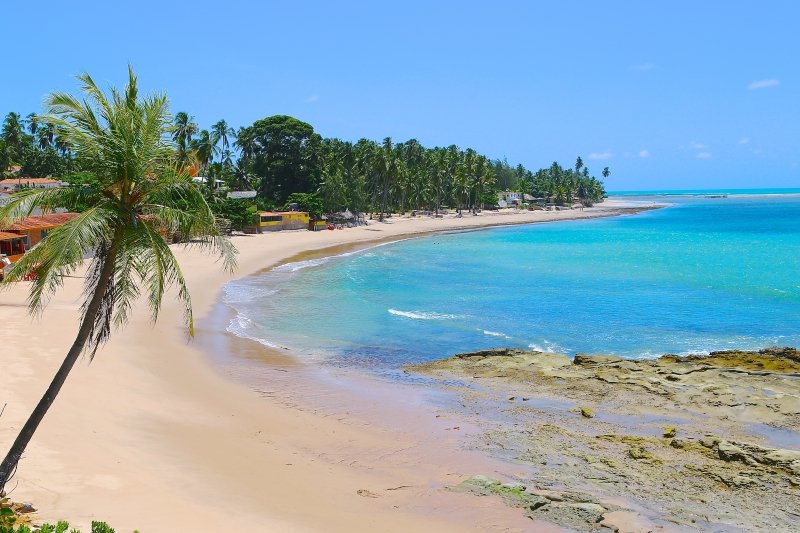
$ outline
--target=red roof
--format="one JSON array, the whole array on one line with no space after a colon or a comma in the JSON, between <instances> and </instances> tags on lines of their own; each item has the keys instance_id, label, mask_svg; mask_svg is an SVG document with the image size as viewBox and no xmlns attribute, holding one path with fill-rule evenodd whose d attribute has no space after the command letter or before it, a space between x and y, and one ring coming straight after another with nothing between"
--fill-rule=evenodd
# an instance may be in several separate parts
<instances>
[{"instance_id":1,"label":"red roof","mask_svg":"<svg viewBox=\"0 0 800 533\"><path fill-rule=\"evenodd\" d=\"M0 241L15 239L18 239L26 237L26 236L14 233L0 232Z\"/></svg>"},{"instance_id":2,"label":"red roof","mask_svg":"<svg viewBox=\"0 0 800 533\"><path fill-rule=\"evenodd\" d=\"M20 178L10 178L0 181L0 185L17 185L21 184L25 185L32 184L59 184L64 183L60 180L49 178L28 178L22 177Z\"/></svg>"},{"instance_id":3,"label":"red roof","mask_svg":"<svg viewBox=\"0 0 800 533\"><path fill-rule=\"evenodd\" d=\"M57 213L38 216L31 216L16 222L9 227L5 228L6 230L17 231L23 231L39 229L48 229L62 225L76 217L79 213Z\"/></svg>"}]
</instances>

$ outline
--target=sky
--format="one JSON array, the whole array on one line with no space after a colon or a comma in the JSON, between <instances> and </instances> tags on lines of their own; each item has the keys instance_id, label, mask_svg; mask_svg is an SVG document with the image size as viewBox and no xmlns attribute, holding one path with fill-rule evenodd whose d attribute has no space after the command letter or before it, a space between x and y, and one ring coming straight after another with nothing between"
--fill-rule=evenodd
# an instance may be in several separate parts
<instances>
[{"instance_id":1,"label":"sky","mask_svg":"<svg viewBox=\"0 0 800 533\"><path fill-rule=\"evenodd\" d=\"M595 175L610 166L607 190L643 190L726 187L800 187L800 38L797 32L800 1L681 1L657 2L568 0L534 1L292 1L79 1L73 2L4 0L1 33L6 45L0 59L0 114L40 112L45 95L52 91L77 91L74 75L87 71L102 85L124 85L127 63L138 73L141 92L167 92L172 112L187 111L205 129L222 117L237 128L271 115L288 114L310 123L320 135L348 140L393 138L396 142L416 138L425 146L457 145L536 170L557 161L570 167L580 154Z\"/></svg>"}]
</instances>

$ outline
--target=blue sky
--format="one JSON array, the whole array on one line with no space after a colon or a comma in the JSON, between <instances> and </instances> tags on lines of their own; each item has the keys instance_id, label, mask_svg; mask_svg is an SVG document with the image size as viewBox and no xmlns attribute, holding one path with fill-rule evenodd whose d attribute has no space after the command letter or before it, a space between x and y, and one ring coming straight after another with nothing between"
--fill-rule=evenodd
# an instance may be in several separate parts
<instances>
[{"instance_id":1,"label":"blue sky","mask_svg":"<svg viewBox=\"0 0 800 533\"><path fill-rule=\"evenodd\" d=\"M484 2L456 1L352 2L139 1L133 2L79 1L59 12L60 2L4 2L2 32L6 46L0 62L0 113L40 111L43 96L52 90L74 90L73 75L86 70L103 84L124 84L126 63L134 65L144 91L167 91L173 112L186 110L205 128L222 117L236 127L273 114L289 114L311 123L321 135L352 140L390 136L398 141L414 137L427 146L456 144L535 169L557 160L570 166L580 154L597 176L604 165L612 168L607 189L800 186L800 40L797 33L800 1L623 2L617 1Z\"/></svg>"}]
</instances>

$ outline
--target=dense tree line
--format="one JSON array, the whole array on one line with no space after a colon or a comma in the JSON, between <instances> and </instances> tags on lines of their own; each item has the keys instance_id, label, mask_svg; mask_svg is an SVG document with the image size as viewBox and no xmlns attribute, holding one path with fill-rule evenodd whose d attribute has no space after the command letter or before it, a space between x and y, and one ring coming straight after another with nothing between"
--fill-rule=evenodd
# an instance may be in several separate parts
<instances>
[{"instance_id":1,"label":"dense tree line","mask_svg":"<svg viewBox=\"0 0 800 533\"><path fill-rule=\"evenodd\" d=\"M4 170L12 165L21 166L21 175L30 177L61 176L74 170L74 162L68 147L52 125L40 123L35 114L29 114L24 120L19 113L11 112L6 115L0 131L0 169Z\"/></svg>"},{"instance_id":2,"label":"dense tree line","mask_svg":"<svg viewBox=\"0 0 800 533\"><path fill-rule=\"evenodd\" d=\"M236 131L222 119L207 129L199 128L193 117L184 112L178 112L169 131L177 164L208 180L207 197L214 209L236 227L245 226L258 210L280 208L296 202L316 215L346 211L373 214L381 219L388 214L413 210L437 213L447 208L474 213L497 204L497 191L514 191L529 195L539 201L568 206L577 201L589 206L601 200L605 193L602 182L591 175L580 157L573 168L565 168L557 163L534 172L520 164L512 167L506 160L492 160L470 148L464 149L454 146L427 148L414 138L400 143L388 137L379 142L363 139L353 142L319 136L311 125L289 116L281 115L266 117ZM78 184L91 180L52 125L40 124L33 113L24 119L17 113L9 113L5 118L0 136L0 168L21 165L20 175L33 177L54 176ZM225 184L224 190L256 190L257 198L249 200L228 200L216 188L217 179ZM609 176L607 167L602 176Z\"/></svg>"}]
</instances>

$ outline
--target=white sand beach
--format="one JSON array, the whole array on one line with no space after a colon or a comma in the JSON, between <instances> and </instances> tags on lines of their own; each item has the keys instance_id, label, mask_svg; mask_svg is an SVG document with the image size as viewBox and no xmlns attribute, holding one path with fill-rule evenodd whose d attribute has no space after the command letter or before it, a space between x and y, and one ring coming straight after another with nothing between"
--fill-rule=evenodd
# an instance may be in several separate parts
<instances>
[{"instance_id":1,"label":"white sand beach","mask_svg":"<svg viewBox=\"0 0 800 533\"><path fill-rule=\"evenodd\" d=\"M448 492L440 489L478 471L503 467L458 446L460 433L412 400L392 396L392 388L365 378L364 388L373 388L370 415L340 409L347 404L332 400L329 409L315 409L239 384L214 366L207 352L236 340L215 341L209 337L223 334L226 323L215 324L196 341L186 342L177 301L167 298L157 326L152 326L142 309L124 331L115 333L91 364L86 358L77 365L27 451L9 488L13 500L30 502L40 510L36 520L66 519L85 528L92 519L105 520L119 532L206 531L217 529L267 531L503 531L548 530L549 526L536 524L498 500ZM218 263L190 249L175 246L191 291L196 318L211 313L223 284L232 278L245 276L304 252L437 231L615 215L626 205L610 201L585 211L490 213L460 218L394 218L352 229L316 232L298 231L235 237L239 266L233 275L225 274ZM21 283L0 294L0 320L3 324L0 363L5 390L0 390L0 406L7 405L0 420L0 447L4 453L61 362L77 331L80 279L71 278L40 319L31 319L24 305L28 284ZM273 357L261 346L242 340L239 348L265 360L265 369L278 368L282 385L317 393L317 403L325 401L325 383L317 381L303 364Z\"/></svg>"}]
</instances>

